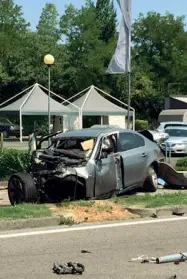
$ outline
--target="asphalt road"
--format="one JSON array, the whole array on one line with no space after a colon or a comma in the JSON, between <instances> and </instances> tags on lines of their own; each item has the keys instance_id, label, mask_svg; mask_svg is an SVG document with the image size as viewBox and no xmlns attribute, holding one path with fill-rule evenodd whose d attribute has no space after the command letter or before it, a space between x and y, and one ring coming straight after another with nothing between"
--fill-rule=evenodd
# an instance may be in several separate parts
<instances>
[{"instance_id":1,"label":"asphalt road","mask_svg":"<svg viewBox=\"0 0 187 279\"><path fill-rule=\"evenodd\" d=\"M69 231L58 233L16 237L3 239L1 234L0 249L0 278L5 279L49 279L58 278L58 275L52 273L53 262L58 261L62 263L69 261L77 261L83 263L86 269L81 278L94 279L114 279L164 279L176 274L179 279L187 278L186 271L187 267L187 263L181 263L175 266L173 263L160 265L151 263L143 264L136 262L128 262L133 258L137 257L144 254L155 257L180 252L185 252L187 249L187 239L186 234L187 220L178 221L125 226L77 231ZM82 249L90 250L91 254L81 254ZM76 278L76 275L63 275L60 277L71 278Z\"/></svg>"}]
</instances>

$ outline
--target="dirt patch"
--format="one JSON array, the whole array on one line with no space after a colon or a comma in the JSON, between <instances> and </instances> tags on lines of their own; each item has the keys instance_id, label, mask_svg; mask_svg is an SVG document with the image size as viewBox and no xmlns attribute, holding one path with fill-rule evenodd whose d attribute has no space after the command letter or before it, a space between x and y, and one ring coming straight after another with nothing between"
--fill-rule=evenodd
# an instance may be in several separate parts
<instances>
[{"instance_id":1,"label":"dirt patch","mask_svg":"<svg viewBox=\"0 0 187 279\"><path fill-rule=\"evenodd\" d=\"M73 219L75 223L90 222L98 222L118 220L123 220L134 219L138 217L138 216L131 213L127 210L125 209L123 205L116 204L110 201L93 201L89 202L84 201L80 202L73 202L68 204L54 205L50 205L50 208L54 216L62 216Z\"/></svg>"}]
</instances>

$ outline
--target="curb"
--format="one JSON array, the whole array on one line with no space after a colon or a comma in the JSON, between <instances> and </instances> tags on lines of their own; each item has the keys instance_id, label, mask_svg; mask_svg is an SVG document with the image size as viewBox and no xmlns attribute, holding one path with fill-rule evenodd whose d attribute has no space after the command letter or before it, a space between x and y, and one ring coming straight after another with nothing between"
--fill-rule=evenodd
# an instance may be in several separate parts
<instances>
[{"instance_id":1,"label":"curb","mask_svg":"<svg viewBox=\"0 0 187 279\"><path fill-rule=\"evenodd\" d=\"M133 214L138 215L143 218L144 217L150 217L154 218L170 216L175 215L181 216L187 213L187 206L175 206L171 207L167 207L153 208L148 209L130 208L126 208L129 212Z\"/></svg>"},{"instance_id":2,"label":"curb","mask_svg":"<svg viewBox=\"0 0 187 279\"><path fill-rule=\"evenodd\" d=\"M56 217L47 217L43 218L26 219L14 220L8 220L0 221L0 231L12 230L21 229L35 228L52 226L56 226L60 225L60 218Z\"/></svg>"},{"instance_id":3,"label":"curb","mask_svg":"<svg viewBox=\"0 0 187 279\"><path fill-rule=\"evenodd\" d=\"M16 230L23 229L39 228L46 227L60 226L61 217L47 217L43 218L24 219L12 220L6 220L0 221L0 231ZM176 215L181 216L187 213L187 206L178 206L174 207L168 207L152 208L148 209L128 208L124 208L127 210L131 213L135 215L139 215L142 218L150 217L155 218L169 216Z\"/></svg>"}]
</instances>

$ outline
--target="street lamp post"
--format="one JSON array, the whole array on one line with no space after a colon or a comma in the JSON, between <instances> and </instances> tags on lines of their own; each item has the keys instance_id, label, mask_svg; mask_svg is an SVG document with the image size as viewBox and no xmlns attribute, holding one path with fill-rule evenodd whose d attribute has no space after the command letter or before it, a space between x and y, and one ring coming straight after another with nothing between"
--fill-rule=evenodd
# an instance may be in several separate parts
<instances>
[{"instance_id":1,"label":"street lamp post","mask_svg":"<svg viewBox=\"0 0 187 279\"><path fill-rule=\"evenodd\" d=\"M55 61L53 56L49 54L47 54L47 56L46 54L44 58L44 62L48 67L48 129L49 135L51 131L50 126L51 122L50 107L50 84L51 76L50 78L51 72L50 73L51 67L54 63L54 61ZM50 144L50 140L48 140L48 144Z\"/></svg>"}]
</instances>

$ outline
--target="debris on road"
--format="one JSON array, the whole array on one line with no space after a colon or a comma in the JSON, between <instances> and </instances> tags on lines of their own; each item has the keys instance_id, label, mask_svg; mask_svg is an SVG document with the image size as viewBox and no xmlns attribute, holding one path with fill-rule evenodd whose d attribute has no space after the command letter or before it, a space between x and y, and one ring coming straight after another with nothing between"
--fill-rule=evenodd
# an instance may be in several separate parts
<instances>
[{"instance_id":1,"label":"debris on road","mask_svg":"<svg viewBox=\"0 0 187 279\"><path fill-rule=\"evenodd\" d=\"M166 263L172 262L176 263L183 262L187 260L187 252L182 253L176 254L164 256L162 257L156 258L156 262L157 264Z\"/></svg>"},{"instance_id":2,"label":"debris on road","mask_svg":"<svg viewBox=\"0 0 187 279\"><path fill-rule=\"evenodd\" d=\"M168 278L165 279L176 279L177 277L178 276L174 275Z\"/></svg>"},{"instance_id":3,"label":"debris on road","mask_svg":"<svg viewBox=\"0 0 187 279\"><path fill-rule=\"evenodd\" d=\"M81 250L81 253L92 253L90 251L86 250Z\"/></svg>"},{"instance_id":4,"label":"debris on road","mask_svg":"<svg viewBox=\"0 0 187 279\"><path fill-rule=\"evenodd\" d=\"M156 258L154 257L149 257L146 255L139 256L136 258L132 258L130 262L134 262L147 263L155 263L159 264L166 263L174 262L174 264L179 264L181 262L185 262L187 259L187 252L183 253L180 253L172 255L168 255L166 256Z\"/></svg>"},{"instance_id":5,"label":"debris on road","mask_svg":"<svg viewBox=\"0 0 187 279\"><path fill-rule=\"evenodd\" d=\"M56 262L55 262L52 269L53 269L54 273L59 274L57 275L68 274L82 274L85 270L85 268L83 264L76 262L77 263L70 262L63 264L59 264Z\"/></svg>"},{"instance_id":6,"label":"debris on road","mask_svg":"<svg viewBox=\"0 0 187 279\"><path fill-rule=\"evenodd\" d=\"M156 263L156 258L152 257L148 257L147 255L141 255L143 256L139 256L136 258L132 258L130 262L134 262L147 263Z\"/></svg>"}]
</instances>

